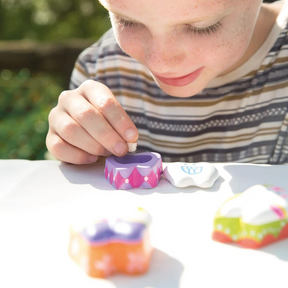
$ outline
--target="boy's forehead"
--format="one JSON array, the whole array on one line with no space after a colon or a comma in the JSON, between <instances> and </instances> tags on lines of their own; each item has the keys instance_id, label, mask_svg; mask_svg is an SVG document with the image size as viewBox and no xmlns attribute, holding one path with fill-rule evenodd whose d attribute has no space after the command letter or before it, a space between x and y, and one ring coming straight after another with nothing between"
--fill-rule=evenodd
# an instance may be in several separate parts
<instances>
[{"instance_id":1,"label":"boy's forehead","mask_svg":"<svg viewBox=\"0 0 288 288\"><path fill-rule=\"evenodd\" d=\"M159 6L163 9L168 8L168 9L173 8L194 8L194 9L203 7L207 8L208 7L212 8L213 6L216 7L230 6L232 4L236 2L241 2L246 0L217 0L219 1L211 0L135 0L98 0L102 5L108 9L119 8L127 8L140 7L155 7ZM249 0L252 1L254 0Z\"/></svg>"},{"instance_id":2,"label":"boy's forehead","mask_svg":"<svg viewBox=\"0 0 288 288\"><path fill-rule=\"evenodd\" d=\"M160 14L167 19L172 18L177 22L180 18L184 21L195 20L195 22L199 22L219 17L226 14L235 9L240 3L254 1L256 0L98 0L106 9L119 15L126 16L132 19L136 19L140 21L142 16L147 20L148 16L150 20L158 18Z\"/></svg>"}]
</instances>

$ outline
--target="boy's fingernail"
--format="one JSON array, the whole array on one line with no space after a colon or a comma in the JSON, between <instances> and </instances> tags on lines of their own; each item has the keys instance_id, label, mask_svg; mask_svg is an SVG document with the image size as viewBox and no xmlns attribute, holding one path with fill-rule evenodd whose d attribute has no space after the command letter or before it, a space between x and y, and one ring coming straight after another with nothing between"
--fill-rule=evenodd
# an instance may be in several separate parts
<instances>
[{"instance_id":1,"label":"boy's fingernail","mask_svg":"<svg viewBox=\"0 0 288 288\"><path fill-rule=\"evenodd\" d=\"M137 132L136 130L132 128L128 128L125 132L125 137L126 141L131 142L135 141L136 135L137 137Z\"/></svg>"},{"instance_id":2,"label":"boy's fingernail","mask_svg":"<svg viewBox=\"0 0 288 288\"><path fill-rule=\"evenodd\" d=\"M126 144L122 142L117 142L113 149L115 153L119 155L123 155L127 150L127 144Z\"/></svg>"},{"instance_id":3,"label":"boy's fingernail","mask_svg":"<svg viewBox=\"0 0 288 288\"><path fill-rule=\"evenodd\" d=\"M97 161L99 157L94 155L90 155L88 158L88 162L93 163Z\"/></svg>"}]
</instances>

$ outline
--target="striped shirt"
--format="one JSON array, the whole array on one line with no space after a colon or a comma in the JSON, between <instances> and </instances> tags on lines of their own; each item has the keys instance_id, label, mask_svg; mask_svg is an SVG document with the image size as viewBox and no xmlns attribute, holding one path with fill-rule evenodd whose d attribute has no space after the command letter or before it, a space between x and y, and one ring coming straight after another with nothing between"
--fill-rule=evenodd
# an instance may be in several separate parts
<instances>
[{"instance_id":1,"label":"striped shirt","mask_svg":"<svg viewBox=\"0 0 288 288\"><path fill-rule=\"evenodd\" d=\"M99 41L81 53L75 65L71 78L70 88L74 89L87 79L93 79L102 83L109 87L139 130L138 152L147 151L152 151L160 153L164 162L178 161L187 162L240 162L264 164L279 164L288 162L288 6L286 1L270 33L264 43L252 57L244 64L228 74L216 78L200 93L191 97L185 98L172 97L164 93L157 85L146 68L121 50L116 41L112 30L108 31Z\"/></svg>"}]
</instances>

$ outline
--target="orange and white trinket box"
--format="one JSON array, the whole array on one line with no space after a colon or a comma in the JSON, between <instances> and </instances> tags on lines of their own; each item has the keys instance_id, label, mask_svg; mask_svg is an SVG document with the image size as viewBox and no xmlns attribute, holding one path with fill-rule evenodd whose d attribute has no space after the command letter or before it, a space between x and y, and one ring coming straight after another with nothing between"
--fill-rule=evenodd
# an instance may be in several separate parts
<instances>
[{"instance_id":1,"label":"orange and white trinket box","mask_svg":"<svg viewBox=\"0 0 288 288\"><path fill-rule=\"evenodd\" d=\"M150 243L149 228L151 222L151 218L150 214L141 208L126 210L125 215L107 216L88 223L78 223L71 225L70 232L69 255L90 277L105 278L116 273L121 273L133 275L142 274L148 270L152 252L152 248Z\"/></svg>"}]
</instances>

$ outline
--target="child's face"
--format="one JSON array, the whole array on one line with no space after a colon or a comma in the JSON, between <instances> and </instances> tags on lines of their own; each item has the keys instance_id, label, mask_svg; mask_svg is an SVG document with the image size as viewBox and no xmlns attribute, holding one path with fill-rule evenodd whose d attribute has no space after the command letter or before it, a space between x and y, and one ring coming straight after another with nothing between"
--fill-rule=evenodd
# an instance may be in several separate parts
<instances>
[{"instance_id":1,"label":"child's face","mask_svg":"<svg viewBox=\"0 0 288 288\"><path fill-rule=\"evenodd\" d=\"M257 18L262 0L100 0L103 6L109 10L112 24L116 38L120 46L126 53L146 66L153 75L155 80L163 91L172 96L185 97L194 95L204 89L211 80L217 76L223 74L243 56L250 42Z\"/></svg>"}]
</instances>

